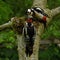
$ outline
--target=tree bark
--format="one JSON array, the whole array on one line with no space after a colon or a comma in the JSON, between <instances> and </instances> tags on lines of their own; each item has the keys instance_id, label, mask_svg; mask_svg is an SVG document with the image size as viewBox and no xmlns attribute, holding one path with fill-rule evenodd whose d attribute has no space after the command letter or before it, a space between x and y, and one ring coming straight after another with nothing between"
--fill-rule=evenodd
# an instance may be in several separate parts
<instances>
[{"instance_id":1,"label":"tree bark","mask_svg":"<svg viewBox=\"0 0 60 60\"><path fill-rule=\"evenodd\" d=\"M25 49L25 45L24 40L22 35L17 35L17 39L18 43L17 46L18 44L18 48L19 60L26 60Z\"/></svg>"},{"instance_id":2,"label":"tree bark","mask_svg":"<svg viewBox=\"0 0 60 60\"><path fill-rule=\"evenodd\" d=\"M33 4L34 8L35 6L43 8L46 8L47 0L34 0Z\"/></svg>"}]
</instances>

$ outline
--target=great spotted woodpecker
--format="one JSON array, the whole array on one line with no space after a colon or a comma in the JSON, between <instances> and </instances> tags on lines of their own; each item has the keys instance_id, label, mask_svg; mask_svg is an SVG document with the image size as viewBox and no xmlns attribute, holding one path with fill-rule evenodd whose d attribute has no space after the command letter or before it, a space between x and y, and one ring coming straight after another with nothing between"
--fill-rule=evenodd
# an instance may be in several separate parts
<instances>
[{"instance_id":1,"label":"great spotted woodpecker","mask_svg":"<svg viewBox=\"0 0 60 60\"><path fill-rule=\"evenodd\" d=\"M29 15L25 23L23 30L23 32L26 44L26 50L25 50L27 57L29 55L30 57L33 52L33 49L34 41L36 33L35 28L32 22L33 22L32 16Z\"/></svg>"},{"instance_id":2,"label":"great spotted woodpecker","mask_svg":"<svg viewBox=\"0 0 60 60\"><path fill-rule=\"evenodd\" d=\"M46 22L47 24L46 18L49 17L44 11L43 9L37 7L33 7L33 8L27 10L27 14L30 15L32 15L35 20L36 17L36 20L44 24L44 28L46 28Z\"/></svg>"}]
</instances>

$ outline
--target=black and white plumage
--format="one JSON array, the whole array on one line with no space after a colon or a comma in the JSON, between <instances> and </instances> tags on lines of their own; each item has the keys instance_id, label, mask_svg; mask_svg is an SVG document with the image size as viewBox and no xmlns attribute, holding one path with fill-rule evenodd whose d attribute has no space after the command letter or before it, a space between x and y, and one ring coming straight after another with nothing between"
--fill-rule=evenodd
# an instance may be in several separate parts
<instances>
[{"instance_id":1,"label":"black and white plumage","mask_svg":"<svg viewBox=\"0 0 60 60\"><path fill-rule=\"evenodd\" d=\"M34 11L38 11L37 12L42 14L44 11L43 9L36 7L35 7L30 10Z\"/></svg>"},{"instance_id":2,"label":"black and white plumage","mask_svg":"<svg viewBox=\"0 0 60 60\"><path fill-rule=\"evenodd\" d=\"M36 33L35 28L32 23L28 24L26 21L26 24L23 29L23 32L25 40L26 46L26 50L25 51L27 56L31 56L32 52L33 54L33 49L34 41Z\"/></svg>"},{"instance_id":3,"label":"black and white plumage","mask_svg":"<svg viewBox=\"0 0 60 60\"><path fill-rule=\"evenodd\" d=\"M31 7L31 11L34 13L35 10L36 12L41 14L47 17L49 17L44 11L42 8L37 7L33 7L32 9Z\"/></svg>"}]
</instances>

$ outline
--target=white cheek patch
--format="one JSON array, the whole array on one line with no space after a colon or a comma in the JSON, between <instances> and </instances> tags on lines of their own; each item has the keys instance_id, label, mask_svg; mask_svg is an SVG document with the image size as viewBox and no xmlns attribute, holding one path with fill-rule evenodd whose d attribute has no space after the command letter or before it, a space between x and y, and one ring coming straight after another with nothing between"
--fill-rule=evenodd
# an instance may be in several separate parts
<instances>
[{"instance_id":1,"label":"white cheek patch","mask_svg":"<svg viewBox=\"0 0 60 60\"><path fill-rule=\"evenodd\" d=\"M31 11L29 8L28 10L29 14Z\"/></svg>"}]
</instances>

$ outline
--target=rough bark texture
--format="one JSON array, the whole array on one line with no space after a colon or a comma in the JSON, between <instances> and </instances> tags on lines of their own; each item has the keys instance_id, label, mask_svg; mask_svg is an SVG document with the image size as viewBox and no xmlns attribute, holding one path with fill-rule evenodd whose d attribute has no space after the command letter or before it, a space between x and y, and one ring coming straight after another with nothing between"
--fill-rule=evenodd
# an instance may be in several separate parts
<instances>
[{"instance_id":1,"label":"rough bark texture","mask_svg":"<svg viewBox=\"0 0 60 60\"><path fill-rule=\"evenodd\" d=\"M42 8L46 8L47 0L34 0L33 5L34 6L41 7Z\"/></svg>"},{"instance_id":2,"label":"rough bark texture","mask_svg":"<svg viewBox=\"0 0 60 60\"><path fill-rule=\"evenodd\" d=\"M25 44L23 38L23 36L19 35L17 35L18 47L18 48L19 60L26 60L25 49Z\"/></svg>"},{"instance_id":3,"label":"rough bark texture","mask_svg":"<svg viewBox=\"0 0 60 60\"><path fill-rule=\"evenodd\" d=\"M37 31L36 37L35 40L33 49L33 53L30 57L26 57L25 54L25 44L23 38L22 40L23 35L19 34L17 34L18 48L19 60L38 60L38 57L39 45L41 38L40 37L41 35L44 31L43 24L39 24ZM35 6L43 8L45 12L49 15L50 18L47 18L47 25L48 25L52 18L54 16L59 13L60 13L60 7L50 10L46 8L47 0L34 0L33 6ZM0 25L0 30L5 28L11 26L11 23L7 23L7 24Z\"/></svg>"}]
</instances>

